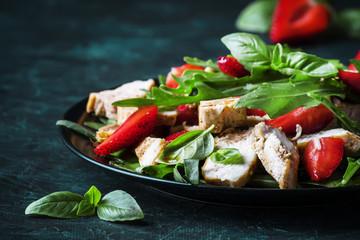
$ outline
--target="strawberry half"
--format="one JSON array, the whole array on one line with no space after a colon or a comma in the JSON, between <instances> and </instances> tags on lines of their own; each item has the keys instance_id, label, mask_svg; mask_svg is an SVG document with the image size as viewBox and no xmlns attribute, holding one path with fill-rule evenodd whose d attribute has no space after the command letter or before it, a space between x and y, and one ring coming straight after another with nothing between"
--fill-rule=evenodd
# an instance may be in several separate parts
<instances>
[{"instance_id":1,"label":"strawberry half","mask_svg":"<svg viewBox=\"0 0 360 240\"><path fill-rule=\"evenodd\" d=\"M260 109L252 109L246 108L247 117L248 116L258 116L262 117L266 115L266 112Z\"/></svg>"},{"instance_id":2,"label":"strawberry half","mask_svg":"<svg viewBox=\"0 0 360 240\"><path fill-rule=\"evenodd\" d=\"M157 107L153 105L149 105L147 106L141 107L126 120L111 136L98 146L96 147L94 151L97 155L104 156L121 149L130 147L138 143L141 139L150 135L153 130L154 130L157 116Z\"/></svg>"},{"instance_id":3,"label":"strawberry half","mask_svg":"<svg viewBox=\"0 0 360 240\"><path fill-rule=\"evenodd\" d=\"M171 72L168 73L166 81L166 86L170 88L177 88L178 86L178 84L172 76L173 75L177 77L181 77L185 70L191 69L194 70L202 70L205 68L203 67L197 66L186 63L186 64L183 65L178 67L173 67L171 68Z\"/></svg>"},{"instance_id":4,"label":"strawberry half","mask_svg":"<svg viewBox=\"0 0 360 240\"><path fill-rule=\"evenodd\" d=\"M300 107L294 110L289 113L274 119L269 120L264 122L274 128L278 128L281 127L283 132L288 135L294 135L296 132L296 125L299 124L302 128L302 132L306 134L314 133L323 129L331 122L334 116L332 112L325 106L321 104L321 105L316 106L308 108Z\"/></svg>"},{"instance_id":5,"label":"strawberry half","mask_svg":"<svg viewBox=\"0 0 360 240\"><path fill-rule=\"evenodd\" d=\"M344 141L339 138L324 137L322 138L315 138L310 141L307 145L305 149L302 161L305 168L311 179L315 181L320 181L330 177L341 161L343 156L343 149Z\"/></svg>"},{"instance_id":6,"label":"strawberry half","mask_svg":"<svg viewBox=\"0 0 360 240\"><path fill-rule=\"evenodd\" d=\"M312 0L279 0L275 9L270 33L270 39L275 43L296 42L308 39L324 31L328 25L330 20L330 13L328 7L324 4L316 2Z\"/></svg>"},{"instance_id":7,"label":"strawberry half","mask_svg":"<svg viewBox=\"0 0 360 240\"><path fill-rule=\"evenodd\" d=\"M184 105L180 105L177 107L178 113L176 121L176 125L180 125L184 122L186 122L186 125L197 125L198 123L198 111L195 105L190 104L186 104Z\"/></svg>"},{"instance_id":8,"label":"strawberry half","mask_svg":"<svg viewBox=\"0 0 360 240\"><path fill-rule=\"evenodd\" d=\"M348 66L349 70L353 71L357 71L357 70L353 64L351 64ZM360 60L360 49L355 57L355 59L356 59Z\"/></svg>"},{"instance_id":9,"label":"strawberry half","mask_svg":"<svg viewBox=\"0 0 360 240\"><path fill-rule=\"evenodd\" d=\"M244 66L240 63L239 63L237 59L233 57L221 56L218 59L217 63L220 70L220 71L229 76L239 78L250 74L250 72L244 68Z\"/></svg>"},{"instance_id":10,"label":"strawberry half","mask_svg":"<svg viewBox=\"0 0 360 240\"><path fill-rule=\"evenodd\" d=\"M182 131L177 132L173 134L172 134L165 138L165 141L169 143L176 139L178 137L188 132L184 130Z\"/></svg>"},{"instance_id":11,"label":"strawberry half","mask_svg":"<svg viewBox=\"0 0 360 240\"><path fill-rule=\"evenodd\" d=\"M350 90L360 96L360 73L356 72L350 71L339 70L338 75L341 80L345 83Z\"/></svg>"}]
</instances>

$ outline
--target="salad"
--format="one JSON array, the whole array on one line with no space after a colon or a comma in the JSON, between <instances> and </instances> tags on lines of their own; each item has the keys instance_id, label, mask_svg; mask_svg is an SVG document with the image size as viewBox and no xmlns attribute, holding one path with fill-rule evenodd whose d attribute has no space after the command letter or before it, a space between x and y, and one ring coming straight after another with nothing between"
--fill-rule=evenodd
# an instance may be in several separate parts
<instances>
[{"instance_id":1,"label":"salad","mask_svg":"<svg viewBox=\"0 0 360 240\"><path fill-rule=\"evenodd\" d=\"M267 187L285 189L308 187L334 187L360 185L360 173L356 173L360 166L360 104L360 51L348 67L336 60L329 60L294 49L285 44L268 45L256 35L242 32L225 35L221 40L229 50L228 55L220 56L216 61L185 57L185 65L178 67L173 67L167 76L159 75L157 84L154 79L133 81L114 89L89 94L86 112L97 117L97 121L85 122L86 127L60 119L57 124L71 128L90 138L94 146L94 154L109 159L113 166L155 177L196 184L209 184L233 187Z\"/></svg>"}]
</instances>

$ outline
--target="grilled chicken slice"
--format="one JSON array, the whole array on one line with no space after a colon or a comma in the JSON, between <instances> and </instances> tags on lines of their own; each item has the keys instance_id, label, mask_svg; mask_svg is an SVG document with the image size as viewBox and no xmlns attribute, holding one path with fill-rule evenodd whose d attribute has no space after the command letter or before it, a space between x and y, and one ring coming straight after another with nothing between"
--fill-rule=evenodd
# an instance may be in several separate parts
<instances>
[{"instance_id":1,"label":"grilled chicken slice","mask_svg":"<svg viewBox=\"0 0 360 240\"><path fill-rule=\"evenodd\" d=\"M254 140L253 147L266 171L276 180L279 184L280 189L291 189L296 188L297 182L299 159L299 154L296 146L287 138L285 134L278 129L269 126L262 122L256 125L253 131L255 136Z\"/></svg>"},{"instance_id":2,"label":"grilled chicken slice","mask_svg":"<svg viewBox=\"0 0 360 240\"><path fill-rule=\"evenodd\" d=\"M310 140L316 137L318 138L325 137L329 137L340 138L345 142L344 147L344 152L346 156L357 156L360 152L360 136L357 135L341 128L337 128L337 129L326 130L313 134L302 135L297 141L297 146L299 150L299 151L303 152L306 146Z\"/></svg>"},{"instance_id":3,"label":"grilled chicken slice","mask_svg":"<svg viewBox=\"0 0 360 240\"><path fill-rule=\"evenodd\" d=\"M145 97L146 93L144 90L150 91L153 86L155 86L155 82L152 78L146 81L138 80L128 83L124 84L116 89L110 90L106 90L99 92L94 92L90 93L86 108L87 113L94 112L99 116L105 116L111 119L117 120L117 112L121 110L122 107L117 107L112 105L113 102L120 100L128 99L133 98L141 98Z\"/></svg>"},{"instance_id":4,"label":"grilled chicken slice","mask_svg":"<svg viewBox=\"0 0 360 240\"><path fill-rule=\"evenodd\" d=\"M228 164L216 163L207 158L202 168L202 173L207 184L220 185L234 187L241 187L245 185L249 180L251 176L255 170L257 166L257 157L255 151L251 147L251 145L254 140L254 136L251 130L244 131L240 132L239 131L229 130L220 135L215 138L215 149L228 148L235 148L239 150L243 158L244 162L243 164Z\"/></svg>"},{"instance_id":5,"label":"grilled chicken slice","mask_svg":"<svg viewBox=\"0 0 360 240\"><path fill-rule=\"evenodd\" d=\"M163 138L145 137L136 148L135 151L136 156L138 157L139 161L141 167L152 165L158 165L155 161L162 151L167 145L168 144Z\"/></svg>"},{"instance_id":6,"label":"grilled chicken slice","mask_svg":"<svg viewBox=\"0 0 360 240\"><path fill-rule=\"evenodd\" d=\"M242 126L246 125L246 121L247 117L245 108L234 108L234 104L239 99L236 97L231 97L229 98L220 99L205 101L201 101L199 107L199 128L203 130L207 129L214 124L215 128L211 131L214 133L221 133L224 129Z\"/></svg>"}]
</instances>

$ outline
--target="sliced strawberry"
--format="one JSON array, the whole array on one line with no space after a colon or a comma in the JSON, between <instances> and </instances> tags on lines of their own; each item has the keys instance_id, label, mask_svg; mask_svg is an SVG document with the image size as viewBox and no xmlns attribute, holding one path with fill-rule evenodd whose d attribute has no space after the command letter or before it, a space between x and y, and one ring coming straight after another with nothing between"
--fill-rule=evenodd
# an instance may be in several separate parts
<instances>
[{"instance_id":1,"label":"sliced strawberry","mask_svg":"<svg viewBox=\"0 0 360 240\"><path fill-rule=\"evenodd\" d=\"M322 32L328 26L330 19L330 13L328 7L324 4L316 2L312 0L279 0L275 9L270 33L270 39L275 43L296 42L310 38Z\"/></svg>"},{"instance_id":2,"label":"sliced strawberry","mask_svg":"<svg viewBox=\"0 0 360 240\"><path fill-rule=\"evenodd\" d=\"M247 116L259 116L261 117L266 115L266 112L260 109L251 109L247 108L246 110Z\"/></svg>"},{"instance_id":3,"label":"sliced strawberry","mask_svg":"<svg viewBox=\"0 0 360 240\"><path fill-rule=\"evenodd\" d=\"M283 132L288 135L294 135L296 132L296 125L299 124L302 128L302 133L308 134L316 132L321 130L325 128L332 120L334 116L332 112L325 106L321 104L317 106L308 108L300 107L294 110L289 113L274 119L266 121L266 124L274 128L278 128L281 127Z\"/></svg>"},{"instance_id":4,"label":"sliced strawberry","mask_svg":"<svg viewBox=\"0 0 360 240\"><path fill-rule=\"evenodd\" d=\"M176 125L180 125L184 122L186 122L186 125L197 125L198 123L198 112L196 106L192 104L186 104L184 105L180 105L177 107L178 113L176 121Z\"/></svg>"},{"instance_id":5,"label":"sliced strawberry","mask_svg":"<svg viewBox=\"0 0 360 240\"><path fill-rule=\"evenodd\" d=\"M165 138L165 141L169 143L176 139L178 137L188 132L184 130L183 131L177 132L173 134L172 134Z\"/></svg>"},{"instance_id":6,"label":"sliced strawberry","mask_svg":"<svg viewBox=\"0 0 360 240\"><path fill-rule=\"evenodd\" d=\"M305 149L302 161L307 172L313 181L320 181L330 177L341 161L343 156L343 149L344 141L339 138L324 137L322 138L315 138L310 141L307 145Z\"/></svg>"},{"instance_id":7,"label":"sliced strawberry","mask_svg":"<svg viewBox=\"0 0 360 240\"><path fill-rule=\"evenodd\" d=\"M350 71L339 70L338 75L341 80L348 86L350 90L360 96L360 73L356 72Z\"/></svg>"},{"instance_id":8,"label":"sliced strawberry","mask_svg":"<svg viewBox=\"0 0 360 240\"><path fill-rule=\"evenodd\" d=\"M153 130L154 130L157 116L157 107L153 105L149 105L147 106L141 107L126 120L111 136L98 146L95 148L94 152L98 155L104 156L121 149L131 147L137 143L143 138L150 135Z\"/></svg>"},{"instance_id":9,"label":"sliced strawberry","mask_svg":"<svg viewBox=\"0 0 360 240\"><path fill-rule=\"evenodd\" d=\"M250 74L248 70L246 70L242 64L238 62L239 61L235 58L234 57L220 56L218 59L217 63L220 70L222 72L229 76L239 78Z\"/></svg>"},{"instance_id":10,"label":"sliced strawberry","mask_svg":"<svg viewBox=\"0 0 360 240\"><path fill-rule=\"evenodd\" d=\"M186 63L186 64L183 65L178 67L173 67L171 68L171 72L168 73L166 81L166 86L170 88L177 88L178 86L178 84L172 76L173 75L177 77L183 76L182 75L184 71L189 69L196 70L202 70L205 68L203 67L197 66Z\"/></svg>"},{"instance_id":11,"label":"sliced strawberry","mask_svg":"<svg viewBox=\"0 0 360 240\"><path fill-rule=\"evenodd\" d=\"M353 64L351 64L347 67L349 67L349 70L353 71L357 71L357 70ZM360 49L355 57L355 59L356 59L360 60Z\"/></svg>"}]
</instances>

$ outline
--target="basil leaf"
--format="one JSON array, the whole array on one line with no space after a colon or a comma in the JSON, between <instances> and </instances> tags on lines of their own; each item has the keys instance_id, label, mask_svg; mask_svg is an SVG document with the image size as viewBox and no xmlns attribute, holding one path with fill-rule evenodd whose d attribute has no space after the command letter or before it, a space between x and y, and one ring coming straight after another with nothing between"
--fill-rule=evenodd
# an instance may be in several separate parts
<instances>
[{"instance_id":1,"label":"basil leaf","mask_svg":"<svg viewBox=\"0 0 360 240\"><path fill-rule=\"evenodd\" d=\"M185 177L182 177L185 175L184 170L184 164L182 163L177 163L173 169L173 172L174 180L180 182L186 183L188 182Z\"/></svg>"},{"instance_id":2,"label":"basil leaf","mask_svg":"<svg viewBox=\"0 0 360 240\"><path fill-rule=\"evenodd\" d=\"M86 192L84 196L85 198L89 203L94 205L95 206L97 205L101 198L101 192L94 186L93 186L87 191L89 192Z\"/></svg>"},{"instance_id":3,"label":"basil leaf","mask_svg":"<svg viewBox=\"0 0 360 240\"><path fill-rule=\"evenodd\" d=\"M268 33L270 29L272 20L273 12L277 3L277 0L259 0L251 3L244 9L242 11L239 15L237 19L235 24L237 29L242 31L246 31L262 33Z\"/></svg>"},{"instance_id":4,"label":"basil leaf","mask_svg":"<svg viewBox=\"0 0 360 240\"><path fill-rule=\"evenodd\" d=\"M360 158L356 160L353 158L348 157L347 159L348 161L348 165L343 177L342 182L341 180L341 185L345 186L348 182L358 170L360 167Z\"/></svg>"},{"instance_id":5,"label":"basil leaf","mask_svg":"<svg viewBox=\"0 0 360 240\"><path fill-rule=\"evenodd\" d=\"M199 184L199 175L200 177L199 168L199 160L197 159L184 159L184 167L185 175L190 183L197 184Z\"/></svg>"},{"instance_id":6,"label":"basil leaf","mask_svg":"<svg viewBox=\"0 0 360 240\"><path fill-rule=\"evenodd\" d=\"M323 96L313 93L309 93L309 97L310 97L326 106L338 119L342 124L344 129L345 129L358 135L360 135L360 123L349 118L345 112L344 112L340 109L338 107Z\"/></svg>"},{"instance_id":7,"label":"basil leaf","mask_svg":"<svg viewBox=\"0 0 360 240\"><path fill-rule=\"evenodd\" d=\"M66 191L59 191L61 192L56 192L48 195L30 204L25 210L25 214L35 214L46 215L51 217L62 218L77 218L77 211L80 203L84 198L80 195Z\"/></svg>"},{"instance_id":8,"label":"basil leaf","mask_svg":"<svg viewBox=\"0 0 360 240\"><path fill-rule=\"evenodd\" d=\"M312 77L322 77L324 78L329 77L336 76L338 72L337 68L329 61L318 57L314 55L308 54L301 52L292 52L286 55L285 62L282 58L282 53L278 50L280 49L275 47L274 51L278 55L275 59L277 60L271 66L276 70L280 71L282 73L287 75L300 74Z\"/></svg>"},{"instance_id":9,"label":"basil leaf","mask_svg":"<svg viewBox=\"0 0 360 240\"><path fill-rule=\"evenodd\" d=\"M70 129L75 131L76 132L85 136L92 139L92 140L97 141L96 138L96 134L93 132L92 132L84 127L76 123L66 120L58 120L56 123L57 126L63 126Z\"/></svg>"},{"instance_id":10,"label":"basil leaf","mask_svg":"<svg viewBox=\"0 0 360 240\"><path fill-rule=\"evenodd\" d=\"M215 152L210 155L210 160L216 163L227 164L243 164L244 162L239 150L235 148L222 148Z\"/></svg>"},{"instance_id":11,"label":"basil leaf","mask_svg":"<svg viewBox=\"0 0 360 240\"><path fill-rule=\"evenodd\" d=\"M82 200L79 205L76 215L79 216L87 216L94 215L95 211L95 207L96 208L93 204L89 203L90 202L86 200Z\"/></svg>"},{"instance_id":12,"label":"basil leaf","mask_svg":"<svg viewBox=\"0 0 360 240\"><path fill-rule=\"evenodd\" d=\"M197 130L188 132L180 136L166 146L156 160L156 162L168 164L175 164L179 162L183 162L185 158L186 159L204 159L211 154L214 148L214 139L210 131L214 128L213 124L211 127L206 130Z\"/></svg>"},{"instance_id":13,"label":"basil leaf","mask_svg":"<svg viewBox=\"0 0 360 240\"><path fill-rule=\"evenodd\" d=\"M219 71L219 66L218 68L217 62L215 63L210 59L206 61L198 59L199 58L184 57L184 61L192 65L200 66L206 68L206 67L210 67L215 70L218 71Z\"/></svg>"},{"instance_id":14,"label":"basil leaf","mask_svg":"<svg viewBox=\"0 0 360 240\"><path fill-rule=\"evenodd\" d=\"M253 66L270 65L271 61L271 54L272 54L271 50L263 40L258 36L253 34L245 33L235 33L224 36L221 40L226 46L234 57L248 70L251 70Z\"/></svg>"},{"instance_id":15,"label":"basil leaf","mask_svg":"<svg viewBox=\"0 0 360 240\"><path fill-rule=\"evenodd\" d=\"M337 86L335 81L331 80L327 80L322 82L313 81L307 80L309 81L296 81L292 83L289 82L285 83L265 83L249 93L240 98L235 104L234 108L244 107L254 109L262 109L272 118L278 117L290 112L299 107L305 107L307 108L319 105L319 101L312 98L308 95L311 92L323 97L334 96L344 97L343 89L339 86Z\"/></svg>"},{"instance_id":16,"label":"basil leaf","mask_svg":"<svg viewBox=\"0 0 360 240\"><path fill-rule=\"evenodd\" d=\"M161 164L159 165L151 165L143 167L137 168L136 171L141 174L145 174L149 176L162 179L167 177L168 176L173 173L173 170L174 166L172 165Z\"/></svg>"},{"instance_id":17,"label":"basil leaf","mask_svg":"<svg viewBox=\"0 0 360 240\"><path fill-rule=\"evenodd\" d=\"M135 200L132 196L125 192L120 190L116 190L105 195L102 200L98 203L97 208L97 214L100 219L107 221L126 221L140 219L144 218L144 215L141 209Z\"/></svg>"},{"instance_id":18,"label":"basil leaf","mask_svg":"<svg viewBox=\"0 0 360 240\"><path fill-rule=\"evenodd\" d=\"M358 59L351 59L350 61L354 66L357 71L360 72L360 60Z\"/></svg>"},{"instance_id":19,"label":"basil leaf","mask_svg":"<svg viewBox=\"0 0 360 240\"><path fill-rule=\"evenodd\" d=\"M101 123L95 122L91 122L87 121L83 123L85 124L84 125L91 128L95 130L99 130L101 127L105 126L107 126Z\"/></svg>"},{"instance_id":20,"label":"basil leaf","mask_svg":"<svg viewBox=\"0 0 360 240\"><path fill-rule=\"evenodd\" d=\"M360 8L356 8L354 9L348 9L341 11L338 15L338 20L341 28L345 29L345 33L349 34L349 36L356 38L360 38Z\"/></svg>"}]
</instances>

